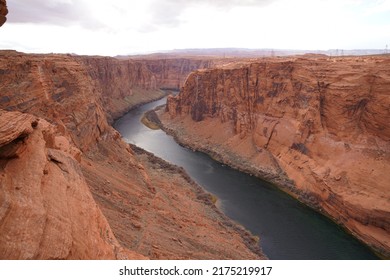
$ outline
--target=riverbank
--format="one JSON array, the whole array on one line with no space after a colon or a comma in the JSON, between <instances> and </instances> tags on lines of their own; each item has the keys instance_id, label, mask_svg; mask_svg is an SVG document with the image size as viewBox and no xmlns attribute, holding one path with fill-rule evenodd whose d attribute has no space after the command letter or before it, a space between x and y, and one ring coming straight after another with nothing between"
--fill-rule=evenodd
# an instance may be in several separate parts
<instances>
[{"instance_id":1,"label":"riverbank","mask_svg":"<svg viewBox=\"0 0 390 280\"><path fill-rule=\"evenodd\" d=\"M258 239L223 215L215 206L212 201L212 197L194 182L189 177L183 169L173 165L136 146L105 139L85 154L82 161L82 170L96 202L107 219L113 232L122 246L135 251L151 259L266 259L258 245ZM128 172L132 170L137 172Z\"/></svg>"},{"instance_id":2,"label":"riverbank","mask_svg":"<svg viewBox=\"0 0 390 280\"><path fill-rule=\"evenodd\" d=\"M254 253L260 259L266 259L259 242L260 237L252 235L251 233L240 225L236 223L221 212L216 206L216 197L207 192L192 179L183 168L170 163L139 147L130 144L130 146L134 152L138 160L144 164L160 181L162 176L169 180L176 177L183 181L185 182L180 184L180 188L189 188L195 195L203 210L201 210L209 214L201 218L204 224L207 220L208 216L212 217L212 223L218 223L218 226L214 229L209 229L215 231L211 235L217 236L222 233L223 239L226 232L232 239L242 241L250 251ZM238 249L233 249L233 243L229 246L223 249L234 252ZM218 243L221 242L210 241L219 247ZM205 239L210 239L210 233L208 233ZM185 229L189 233L194 231L190 229ZM173 190L177 195L181 191ZM225 258L222 254L220 258ZM226 257L227 257L232 253L229 253ZM195 214L193 211L191 214ZM204 243L207 240L203 240ZM247 250L243 250L244 253Z\"/></svg>"}]
</instances>

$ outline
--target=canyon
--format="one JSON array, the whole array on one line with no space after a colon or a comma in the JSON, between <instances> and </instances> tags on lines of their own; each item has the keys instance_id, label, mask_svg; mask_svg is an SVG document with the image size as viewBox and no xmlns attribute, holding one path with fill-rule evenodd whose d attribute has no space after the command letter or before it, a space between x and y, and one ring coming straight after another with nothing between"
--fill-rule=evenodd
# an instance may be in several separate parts
<instances>
[{"instance_id":1,"label":"canyon","mask_svg":"<svg viewBox=\"0 0 390 280\"><path fill-rule=\"evenodd\" d=\"M48 55L25 54L14 51L0 51L0 186L0 259L254 259L265 258L257 244L257 239L244 229L224 216L212 202L213 198L188 177L184 170L155 157L151 154L123 141L119 133L110 126L114 120L130 109L165 95L159 88L164 87L156 74L150 71L147 64L138 61L99 57L52 54Z\"/></svg>"},{"instance_id":2,"label":"canyon","mask_svg":"<svg viewBox=\"0 0 390 280\"><path fill-rule=\"evenodd\" d=\"M148 115L183 145L201 151L230 166L269 181L294 197L331 218L361 240L382 257L390 258L390 199L389 195L390 145L390 95L390 56L332 57L317 55L259 58L178 54L123 57L80 56L68 54L28 54L7 50L0 52L0 259L266 259L256 237L228 218L214 205L216 198L206 192L189 177L183 168L171 164L138 147L126 143L112 126L114 121L131 109L166 95L166 91L182 89L178 96L169 96L165 107ZM5 23L8 11L5 0L0 0L0 27Z\"/></svg>"},{"instance_id":3,"label":"canyon","mask_svg":"<svg viewBox=\"0 0 390 280\"><path fill-rule=\"evenodd\" d=\"M384 257L388 257L389 225L388 171L389 166L388 87L388 58L383 56L372 57L330 58L323 56L247 59L197 57L120 59L101 57L51 54L45 55L25 54L13 51L0 51L0 159L1 163L0 228L1 259L250 259L265 258L251 234L224 216L213 204L213 198L190 179L183 169L172 165L137 147L125 143L111 126L116 119L132 108L166 95L160 88L176 90L183 86L178 97L168 96L167 107L157 112L163 128L182 144L207 153L222 162L271 182L300 200L332 218Z\"/></svg>"},{"instance_id":4,"label":"canyon","mask_svg":"<svg viewBox=\"0 0 390 280\"><path fill-rule=\"evenodd\" d=\"M214 158L233 167L264 179L274 184L306 204L330 217L385 258L390 258L390 174L390 128L389 124L390 112L390 57L386 55L354 57L330 57L319 55L306 55L291 57L258 59L237 64L214 65L213 69L201 69L191 73L179 95L168 97L166 108L156 111L163 129L174 136L177 141L186 146L209 154Z\"/></svg>"}]
</instances>

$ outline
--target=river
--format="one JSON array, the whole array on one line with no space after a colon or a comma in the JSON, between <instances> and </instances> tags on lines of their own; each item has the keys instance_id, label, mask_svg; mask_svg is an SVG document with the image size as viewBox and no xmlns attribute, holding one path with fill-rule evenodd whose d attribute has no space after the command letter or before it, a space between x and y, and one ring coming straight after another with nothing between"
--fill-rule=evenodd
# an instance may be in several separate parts
<instances>
[{"instance_id":1,"label":"river","mask_svg":"<svg viewBox=\"0 0 390 280\"><path fill-rule=\"evenodd\" d=\"M131 111L115 122L115 127L126 141L136 145L172 163L183 167L192 178L207 191L218 197L218 206L227 216L241 224L255 235L259 236L263 252L271 259L297 260L346 259L378 259L368 248L329 219L318 213L266 182L233 169L214 160L205 154L185 148L176 143L174 139L161 130L152 130L140 123L143 113L165 103L165 99L149 103Z\"/></svg>"}]
</instances>

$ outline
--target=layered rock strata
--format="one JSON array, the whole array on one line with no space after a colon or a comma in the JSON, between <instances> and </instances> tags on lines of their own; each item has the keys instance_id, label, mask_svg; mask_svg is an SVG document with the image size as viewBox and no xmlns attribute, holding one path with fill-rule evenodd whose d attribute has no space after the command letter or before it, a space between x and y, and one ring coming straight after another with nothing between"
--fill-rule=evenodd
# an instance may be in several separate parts
<instances>
[{"instance_id":1,"label":"layered rock strata","mask_svg":"<svg viewBox=\"0 0 390 280\"><path fill-rule=\"evenodd\" d=\"M160 118L165 128L175 135L179 141L193 148L207 152L224 162L272 182L314 208L328 215L382 255L390 257L390 124L390 56L330 58L314 56L278 59L266 59L244 65L197 71L191 74L178 97L169 97L165 113L160 111Z\"/></svg>"},{"instance_id":2,"label":"layered rock strata","mask_svg":"<svg viewBox=\"0 0 390 280\"><path fill-rule=\"evenodd\" d=\"M59 132L57 127L44 120L28 114L0 110L0 233L0 259L135 259L146 258L141 255L123 248L116 239L106 219L95 202L80 167L81 151L75 147Z\"/></svg>"},{"instance_id":3,"label":"layered rock strata","mask_svg":"<svg viewBox=\"0 0 390 280\"><path fill-rule=\"evenodd\" d=\"M217 59L209 58L199 58L195 57L193 58L161 58L139 59L135 58L135 61L142 63L146 67L153 73L156 78L156 81L161 88L175 90L179 90L184 84L189 74L194 71L200 69L205 69L209 68L218 63Z\"/></svg>"},{"instance_id":4,"label":"layered rock strata","mask_svg":"<svg viewBox=\"0 0 390 280\"><path fill-rule=\"evenodd\" d=\"M143 64L100 57L80 57L68 55L29 55L3 50L0 54L0 120L0 249L0 259L67 259L202 258L213 259L234 258L253 259L262 257L254 238L248 233L232 224L211 205L208 196L204 193L179 170L139 151L135 153L109 124L118 116L130 108L162 96L162 92L157 89L156 78Z\"/></svg>"},{"instance_id":5,"label":"layered rock strata","mask_svg":"<svg viewBox=\"0 0 390 280\"><path fill-rule=\"evenodd\" d=\"M190 56L170 55L170 57L155 55L151 55L151 57L147 56L140 56L131 57L130 61L134 61L143 65L155 76L158 87L163 89L174 90L180 90L185 83L190 73L194 71L218 67L225 67L229 65L239 65L255 59L233 57L223 58L223 56Z\"/></svg>"}]
</instances>

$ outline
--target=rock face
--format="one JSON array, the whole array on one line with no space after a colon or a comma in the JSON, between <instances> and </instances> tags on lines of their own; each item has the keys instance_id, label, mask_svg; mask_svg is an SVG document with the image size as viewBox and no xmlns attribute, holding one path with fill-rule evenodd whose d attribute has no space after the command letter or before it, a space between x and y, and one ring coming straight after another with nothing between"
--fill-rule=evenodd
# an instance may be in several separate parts
<instances>
[{"instance_id":1,"label":"rock face","mask_svg":"<svg viewBox=\"0 0 390 280\"><path fill-rule=\"evenodd\" d=\"M209 68L219 62L215 59L211 58L210 59L204 58L199 58L196 57L192 58L165 58L135 59L135 61L143 64L153 73L160 88L178 90L183 86L189 74L194 71L200 69L204 69Z\"/></svg>"},{"instance_id":2,"label":"rock face","mask_svg":"<svg viewBox=\"0 0 390 280\"><path fill-rule=\"evenodd\" d=\"M222 67L210 70L197 71L191 74L178 97L169 97L165 114L160 115L164 125L174 133L180 141L194 148L211 153L219 159L236 167L271 181L311 206L329 215L378 252L388 257L390 253L390 164L390 92L390 56L385 56L371 57L351 57L332 59L317 57L274 59L265 59L239 67Z\"/></svg>"},{"instance_id":3,"label":"rock face","mask_svg":"<svg viewBox=\"0 0 390 280\"><path fill-rule=\"evenodd\" d=\"M90 192L79 165L80 157L80 151L69 143L66 138L57 131L56 127L43 120L28 114L0 110L0 176L1 180L0 197L0 259L111 259L134 258L142 258L142 256L124 249L119 244L112 232L105 218L96 204Z\"/></svg>"},{"instance_id":4,"label":"rock face","mask_svg":"<svg viewBox=\"0 0 390 280\"><path fill-rule=\"evenodd\" d=\"M186 82L187 79L190 73L194 71L218 67L225 67L231 65L240 65L252 60L253 59L247 58L231 57L225 58L221 55L208 56L194 55L193 56L189 55L169 55L169 57L165 57L162 55L153 55L149 56L131 57L131 61L140 63L146 67L156 78L156 82L159 88L171 90L180 90Z\"/></svg>"},{"instance_id":5,"label":"rock face","mask_svg":"<svg viewBox=\"0 0 390 280\"><path fill-rule=\"evenodd\" d=\"M236 258L250 259L263 258L253 237L229 221L215 209L205 194L179 170L140 152L136 154L109 124L115 118L133 106L161 97L163 93L157 89L156 77L141 63L98 57L81 57L65 55L27 55L11 51L1 51L0 59L0 259L67 259L208 258L213 259ZM165 169L170 170L167 176Z\"/></svg>"},{"instance_id":6,"label":"rock face","mask_svg":"<svg viewBox=\"0 0 390 280\"><path fill-rule=\"evenodd\" d=\"M96 82L95 88L100 91L104 109L107 111L110 122L115 119L121 116L131 108L140 104L151 101L153 99L161 98L164 94L158 89L162 86L156 80L155 74L148 70L145 64L128 60L129 61L123 61L107 57L87 57L89 56L79 57L73 57L82 65L86 66L86 71L92 80Z\"/></svg>"},{"instance_id":7,"label":"rock face","mask_svg":"<svg viewBox=\"0 0 390 280\"><path fill-rule=\"evenodd\" d=\"M0 0L0 28L6 21L6 15L8 14L8 10L6 5L6 1L4 0Z\"/></svg>"},{"instance_id":8,"label":"rock face","mask_svg":"<svg viewBox=\"0 0 390 280\"><path fill-rule=\"evenodd\" d=\"M69 133L76 145L83 151L100 136L108 132L109 128L107 120L111 120L140 102L163 96L163 92L157 91L153 75L141 65L108 58L77 57L62 55L25 55L11 51L2 51L0 55L0 78L1 104L3 109L27 112L43 118L55 121Z\"/></svg>"}]
</instances>

